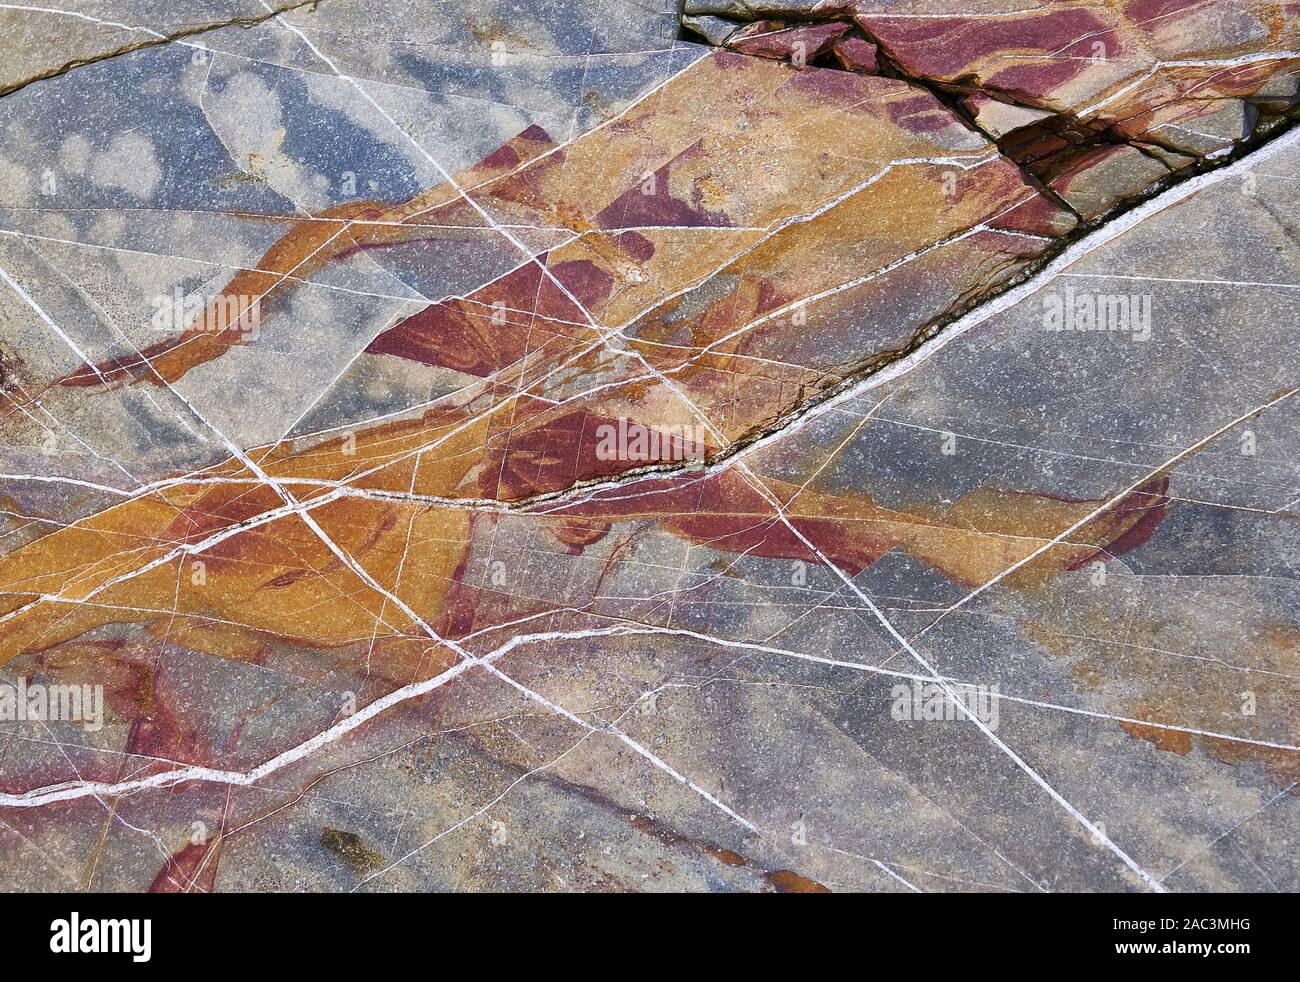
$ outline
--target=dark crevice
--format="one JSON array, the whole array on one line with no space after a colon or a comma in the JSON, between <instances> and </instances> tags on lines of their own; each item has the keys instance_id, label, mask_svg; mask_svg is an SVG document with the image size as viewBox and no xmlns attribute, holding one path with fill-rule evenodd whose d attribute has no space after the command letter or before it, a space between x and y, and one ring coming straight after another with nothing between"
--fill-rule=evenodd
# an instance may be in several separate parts
<instances>
[{"instance_id":1,"label":"dark crevice","mask_svg":"<svg viewBox=\"0 0 1300 982\"><path fill-rule=\"evenodd\" d=\"M796 405L766 425L754 429L703 461L651 462L610 475L577 481L558 489L506 501L456 500L459 506L489 506L500 511L513 512L548 508L561 515L565 503L608 489L620 488L647 480L694 476L699 478L722 469L757 443L774 437L820 407L909 356L940 335L954 323L1042 273L1071 246L1122 215L1197 174L1222 168L1274 141L1291 127L1275 128L1239 144L1231 154L1171 174L1091 221L1082 221L1006 281L984 290L974 288L943 314L922 325L905 345L865 357L838 374L838 379L812 392L801 389ZM380 498L384 492L370 492Z\"/></svg>"},{"instance_id":2,"label":"dark crevice","mask_svg":"<svg viewBox=\"0 0 1300 982\"><path fill-rule=\"evenodd\" d=\"M943 82L911 74L902 67L884 44L850 20L838 17L820 19L805 14L801 17L781 16L780 22L794 24L819 23L844 23L852 29L846 37L859 37L876 47L877 70L871 74L906 82L929 92L968 128L994 143L1005 156L1020 168L1025 183L1059 208L1073 215L1082 222L1083 217L1053 189L1049 187L1016 154L1008 152L1004 144L1023 131L1015 130L1000 139L982 128L963 100L970 95L984 95L1010 105L1039 109L1015 100L1005 93L990 90L966 81ZM841 70L832 55L825 54L810 63L812 67L823 67ZM684 26L682 34L697 42L701 39ZM735 22L738 29L748 26L743 22Z\"/></svg>"},{"instance_id":3,"label":"dark crevice","mask_svg":"<svg viewBox=\"0 0 1300 982\"><path fill-rule=\"evenodd\" d=\"M997 94L970 83L957 82L947 83L913 75L903 69L885 45L859 27L862 35L878 48L877 58L881 68L880 74L904 81L927 90L969 128L994 143L1003 156L1017 165L1026 184L1052 203L1082 222L1083 216L1027 166L1027 162L1008 152L1004 143L1021 130L1016 130L999 138L983 129L977 122L975 115L963 101L965 97L978 94L986 95L1012 105L1023 105Z\"/></svg>"},{"instance_id":4,"label":"dark crevice","mask_svg":"<svg viewBox=\"0 0 1300 982\"><path fill-rule=\"evenodd\" d=\"M782 11L765 9L761 3L743 4L750 11L745 21L718 14L706 15L732 22L738 30L762 20L791 25L847 23L852 29L848 36L858 37L876 46L877 69L869 74L900 80L928 91L970 129L994 143L1005 158L1018 166L1026 184L1053 204L1076 217L1083 226L1091 227L1115 213L1115 208L1089 221L1048 183L1072 161L1089 151L1122 146L1131 148L1156 161L1180 180L1225 164L1296 123L1297 106L1285 112L1270 112L1260 107L1252 135L1237 141L1231 152L1212 160L1167 142L1155 133L1132 138L1116 131L1123 119L1104 124L1079 119L1075 114L1036 104L1031 97L980 83L971 75L945 81L916 75L904 69L888 45L841 12ZM1019 108L1052 113L1048 118L996 135L981 127L966 100L975 95ZM833 57L822 56L810 62L810 66L844 70ZM1150 188L1139 195L1117 203L1116 208L1146 200ZM697 42L701 40L684 25L682 36ZM1188 158L1188 164L1176 167L1178 156ZM1156 183L1160 190L1170 185L1166 178ZM686 18L688 3L683 0L681 10ZM1166 150L1170 156L1162 156L1155 148Z\"/></svg>"},{"instance_id":5,"label":"dark crevice","mask_svg":"<svg viewBox=\"0 0 1300 982\"><path fill-rule=\"evenodd\" d=\"M909 356L943 333L952 324L1040 274L1073 245L1119 217L1194 176L1228 166L1286 134L1300 119L1300 106L1296 106L1284 119L1284 124L1258 128L1252 136L1236 144L1231 152L1214 159L1201 159L1149 185L1139 193L1116 203L1111 209L1090 220L1080 220L1077 225L1003 283L963 296L944 313L921 326L907 343L895 349L876 353L846 367L836 380L811 393L801 391L797 404L767 425L753 430L703 462L651 463L613 475L576 482L564 488L508 502L494 502L495 506L507 511L535 509L543 506L560 507L568 500L608 487L620 487L650 479L714 472L756 444L781 433L824 404ZM1107 141L1103 132L1094 136L1092 146L1115 145L1123 141Z\"/></svg>"},{"instance_id":6,"label":"dark crevice","mask_svg":"<svg viewBox=\"0 0 1300 982\"><path fill-rule=\"evenodd\" d=\"M113 59L125 55L229 27L249 28L265 22L283 14L308 6L314 7L322 0L298 0L262 14L241 17L189 27L158 37L152 37L125 45L113 50L81 58L73 59L63 64L19 81L0 86L0 97L7 96L37 82L59 77L79 68Z\"/></svg>"},{"instance_id":7,"label":"dark crevice","mask_svg":"<svg viewBox=\"0 0 1300 982\"><path fill-rule=\"evenodd\" d=\"M536 494L511 501L482 502L504 511L525 510L559 504L599 488L718 469L754 445L787 429L817 408L909 356L941 334L956 321L1039 275L1068 248L1109 222L1193 176L1225 167L1287 133L1300 119L1300 106L1293 106L1284 114L1261 112L1253 135L1236 143L1229 152L1213 159L1197 158L1089 221L1080 217L1074 229L1056 239L1044 252L1002 283L961 297L949 310L920 326L905 345L860 359L838 374L837 379L810 393L801 392L796 404L765 426L756 428L704 462L649 463L614 475L575 482L559 490ZM997 139L978 126L963 98L978 94L1018 107L1040 109L1007 93L964 81L938 81L907 74L883 45L854 25L855 35L876 45L878 52L878 75L899 80L929 91L963 123L996 144L1005 157L1019 166L1026 182L1053 203L1078 217L1078 212L1042 181L1033 168L1054 155L1034 156L1030 149L1048 134L1069 143L1056 151L1074 153L1107 146L1127 145L1159 161L1158 155L1137 143L1064 113L1012 131ZM304 0L258 16L196 27L74 63L0 91L1 95L93 62L229 26L252 26L289 11L314 5L320 0ZM780 21L806 23L846 22L841 18L797 17L781 14ZM694 34L683 28L680 37L698 42ZM467 498L458 504L473 505Z\"/></svg>"},{"instance_id":8,"label":"dark crevice","mask_svg":"<svg viewBox=\"0 0 1300 982\"><path fill-rule=\"evenodd\" d=\"M575 482L567 487L493 505L507 511L554 507L604 488L621 487L645 480L713 473L758 443L779 434L816 409L904 359L943 333L950 325L1037 276L1076 243L1127 212L1196 175L1226 167L1280 137L1300 120L1300 105L1293 106L1284 116L1262 113L1250 137L1237 142L1229 152L1215 158L1190 157L1190 164L1173 171L1093 218L1087 220L1041 179L1057 156L1114 146L1130 146L1170 168L1155 152L1113 132L1111 127L1088 123L1064 112L996 138L979 127L962 98L978 94L1021 108L1042 109L1006 93L965 80L948 82L919 78L904 71L886 49L854 24L856 35L878 46L878 70L871 74L897 79L927 90L968 127L994 142L1005 158L1018 165L1027 184L1077 219L1077 224L1007 280L990 288L973 288L946 311L920 327L905 345L869 356L845 367L836 380L812 392L801 391L797 404L766 425L754 429L703 462L653 462L608 476ZM775 20L793 24L845 22L841 17L758 16L754 19ZM1030 149L1048 136L1061 140L1065 145L1037 157ZM699 38L683 28L683 38L699 43ZM747 22L736 22L737 30ZM809 64L818 68L818 59Z\"/></svg>"}]
</instances>

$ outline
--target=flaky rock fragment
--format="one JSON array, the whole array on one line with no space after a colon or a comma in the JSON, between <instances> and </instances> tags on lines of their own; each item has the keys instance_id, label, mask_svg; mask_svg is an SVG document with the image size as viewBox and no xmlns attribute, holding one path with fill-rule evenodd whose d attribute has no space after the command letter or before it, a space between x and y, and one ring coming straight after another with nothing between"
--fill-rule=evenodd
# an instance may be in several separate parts
<instances>
[{"instance_id":1,"label":"flaky rock fragment","mask_svg":"<svg viewBox=\"0 0 1300 982\"><path fill-rule=\"evenodd\" d=\"M872 43L856 35L842 37L833 44L832 50L836 60L845 70L863 73L874 73L878 68L878 48Z\"/></svg>"},{"instance_id":2,"label":"flaky rock fragment","mask_svg":"<svg viewBox=\"0 0 1300 982\"><path fill-rule=\"evenodd\" d=\"M818 58L851 29L850 24L838 23L788 26L781 21L759 21L730 36L726 42L727 47L740 53L791 61L797 64L807 64Z\"/></svg>"},{"instance_id":3,"label":"flaky rock fragment","mask_svg":"<svg viewBox=\"0 0 1300 982\"><path fill-rule=\"evenodd\" d=\"M724 45L729 37L741 30L741 24L718 17L709 15L693 16L687 15L682 17L682 24L691 31L707 40L711 44L718 46Z\"/></svg>"},{"instance_id":4,"label":"flaky rock fragment","mask_svg":"<svg viewBox=\"0 0 1300 982\"><path fill-rule=\"evenodd\" d=\"M1300 77L1293 73L1276 75L1269 79L1249 97L1249 101L1260 109L1280 114L1289 111L1300 99Z\"/></svg>"},{"instance_id":5,"label":"flaky rock fragment","mask_svg":"<svg viewBox=\"0 0 1300 982\"><path fill-rule=\"evenodd\" d=\"M1050 111L1011 104L982 95L976 95L965 98L964 103L971 113L976 124L993 138L998 139L1015 130L1032 125L1053 116Z\"/></svg>"},{"instance_id":6,"label":"flaky rock fragment","mask_svg":"<svg viewBox=\"0 0 1300 982\"><path fill-rule=\"evenodd\" d=\"M1059 159L1047 184L1086 219L1094 219L1108 211L1118 202L1139 194L1153 184L1169 175L1169 169L1161 162L1131 146L1116 145L1070 152Z\"/></svg>"},{"instance_id":7,"label":"flaky rock fragment","mask_svg":"<svg viewBox=\"0 0 1300 982\"><path fill-rule=\"evenodd\" d=\"M1252 105L1240 99L1206 100L1203 111L1185 122L1165 124L1150 132L1150 136L1176 150L1199 156L1211 155L1228 149L1252 134L1259 111Z\"/></svg>"}]
</instances>

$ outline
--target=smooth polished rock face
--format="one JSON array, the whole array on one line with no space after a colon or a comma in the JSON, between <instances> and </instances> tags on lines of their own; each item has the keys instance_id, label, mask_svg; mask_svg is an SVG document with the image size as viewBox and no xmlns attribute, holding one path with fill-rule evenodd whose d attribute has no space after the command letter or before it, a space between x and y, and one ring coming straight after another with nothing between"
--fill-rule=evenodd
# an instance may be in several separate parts
<instances>
[{"instance_id":1,"label":"smooth polished rock face","mask_svg":"<svg viewBox=\"0 0 1300 982\"><path fill-rule=\"evenodd\" d=\"M1286 1L994 2L711 2L254 2L99 0L72 8L0 7L0 884L6 890L1292 891L1299 889L1300 445L1294 336L1300 311L1300 14Z\"/></svg>"}]
</instances>

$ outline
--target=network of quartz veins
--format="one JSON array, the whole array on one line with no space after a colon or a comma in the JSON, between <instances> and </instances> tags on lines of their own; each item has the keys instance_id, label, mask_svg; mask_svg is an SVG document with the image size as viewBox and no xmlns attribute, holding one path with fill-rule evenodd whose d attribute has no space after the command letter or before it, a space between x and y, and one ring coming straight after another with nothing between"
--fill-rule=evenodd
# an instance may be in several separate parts
<instances>
[{"instance_id":1,"label":"network of quartz veins","mask_svg":"<svg viewBox=\"0 0 1300 982\"><path fill-rule=\"evenodd\" d=\"M83 10L0 5L13 45L0 144L0 685L51 694L66 711L0 719L0 842L9 889L33 889L33 867L76 889L1268 890L1293 888L1300 642L1295 591L1295 361L1287 355L1299 284L1294 222L1297 20L1287 4L1223 0L1177 3L749 3L455 4L432 18L401 5L105 2ZM93 728L71 708L74 690L101 709Z\"/></svg>"}]
</instances>

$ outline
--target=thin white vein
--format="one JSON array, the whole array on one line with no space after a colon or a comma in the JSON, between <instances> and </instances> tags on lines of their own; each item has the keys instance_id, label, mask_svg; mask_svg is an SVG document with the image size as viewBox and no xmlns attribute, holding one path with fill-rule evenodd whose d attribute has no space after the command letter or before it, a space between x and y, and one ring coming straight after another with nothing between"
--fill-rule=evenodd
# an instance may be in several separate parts
<instances>
[{"instance_id":1,"label":"thin white vein","mask_svg":"<svg viewBox=\"0 0 1300 982\"><path fill-rule=\"evenodd\" d=\"M872 858L871 862L890 877L913 892L920 893L924 891L897 873L884 863Z\"/></svg>"},{"instance_id":2,"label":"thin white vein","mask_svg":"<svg viewBox=\"0 0 1300 982\"><path fill-rule=\"evenodd\" d=\"M1165 68L1198 67L1216 67L1231 68L1264 62L1300 58L1300 51L1284 50L1278 51L1251 53L1230 58L1210 59L1183 59L1158 61L1147 71L1111 94L1077 112L1077 118L1086 117L1114 102L1139 86Z\"/></svg>"},{"instance_id":3,"label":"thin white vein","mask_svg":"<svg viewBox=\"0 0 1300 982\"><path fill-rule=\"evenodd\" d=\"M44 323L86 364L92 368L103 382L103 377L74 340L70 337L48 316L44 310L3 267L0 267L0 277L23 301L27 303ZM110 461L139 487L142 483L128 470L118 462L114 460Z\"/></svg>"},{"instance_id":4,"label":"thin white vein","mask_svg":"<svg viewBox=\"0 0 1300 982\"><path fill-rule=\"evenodd\" d=\"M469 658L468 653L455 642L443 638L400 598L385 589L357 562L334 542L297 499L272 478L200 412L153 368L152 363L137 348L137 354L174 396L226 446L227 451L262 482L279 496L287 508L298 516L327 548L350 570L369 587L390 601L424 631L430 638L454 651L463 658ZM1 267L0 275L41 317L83 362L99 373L82 350ZM51 598L43 595L0 618L1 623ZM134 576L156 567L179 553L175 549L167 556L161 557L135 571ZM105 583L80 599L87 599L123 578L126 574Z\"/></svg>"},{"instance_id":5,"label":"thin white vein","mask_svg":"<svg viewBox=\"0 0 1300 982\"><path fill-rule=\"evenodd\" d=\"M1089 273L1076 272L1061 274L1067 277L1124 280L1150 282L1162 282L1195 285L1214 285L1246 287L1275 288L1289 290L1300 290L1300 284L1268 281L1228 280L1224 279L1167 277L1116 273Z\"/></svg>"},{"instance_id":6,"label":"thin white vein","mask_svg":"<svg viewBox=\"0 0 1300 982\"><path fill-rule=\"evenodd\" d=\"M1163 886L1108 836L1103 828L1088 819L1029 764L996 735L990 727L967 709L963 701L951 684L909 642L875 604L838 565L833 562L790 521L779 502L766 486L748 470L747 465L741 464L740 468L756 491L768 500L786 528L852 591L881 625L926 672L930 681L938 684L962 715L972 722L989 740L1075 820L1092 834L1094 840L1102 843L1155 892L1166 892Z\"/></svg>"},{"instance_id":7,"label":"thin white vein","mask_svg":"<svg viewBox=\"0 0 1300 982\"><path fill-rule=\"evenodd\" d=\"M1299 389L1292 389L1278 394L1221 426L1156 467L1151 469L1054 537L953 603L936 619L915 635L914 639L926 633L951 614L1049 550L1060 545L1076 532L1090 524L1154 478L1169 471L1182 461L1198 452L1216 439L1237 426L1296 394Z\"/></svg>"},{"instance_id":8,"label":"thin white vein","mask_svg":"<svg viewBox=\"0 0 1300 982\"><path fill-rule=\"evenodd\" d=\"M788 420L786 424L731 455L724 456L699 469L700 481L756 454L799 431L831 411L915 370L964 334L1043 289L1074 264L1154 214L1176 204L1200 190L1236 176L1300 142L1300 129L1296 129L1227 167L1201 174L1164 192L1074 243L1037 275L966 314L904 358L838 392L831 397ZM274 509L193 544L180 546L136 571L114 578L82 599L88 599L110 586L150 570L181 555L200 552L239 532L278 520L301 509L319 508L347 493L341 488L295 507ZM627 475L583 487L579 493L560 496L552 511L584 503L604 491L632 487L640 480L655 480L660 474L649 467L646 474ZM498 409L494 406L454 427L450 431L414 453L432 449ZM0 617L2 623L44 601L62 597L45 595ZM391 460L351 477L353 482L361 480L392 464Z\"/></svg>"}]
</instances>

